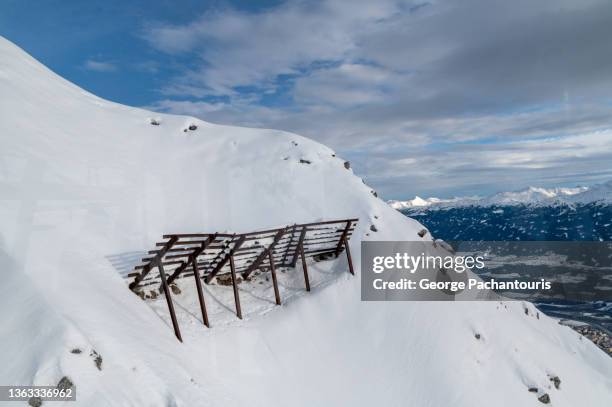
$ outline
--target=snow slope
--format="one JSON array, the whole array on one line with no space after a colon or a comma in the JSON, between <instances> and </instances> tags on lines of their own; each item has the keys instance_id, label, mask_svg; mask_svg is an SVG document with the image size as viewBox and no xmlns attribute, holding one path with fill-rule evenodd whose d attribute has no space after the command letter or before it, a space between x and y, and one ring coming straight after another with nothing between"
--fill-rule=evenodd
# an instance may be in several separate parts
<instances>
[{"instance_id":1,"label":"snow slope","mask_svg":"<svg viewBox=\"0 0 612 407\"><path fill-rule=\"evenodd\" d=\"M569 328L537 313L529 303L360 303L359 266L355 278L348 275L344 258L320 267L318 274L332 276L307 295L295 295L279 307L250 308L257 299L247 300L243 322L230 317L232 304L219 297L212 330L202 326L186 297L175 296L185 343L177 342L157 302L146 303L129 291L120 275L164 233L227 230L239 232L291 223L354 216L362 220L350 243L356 259L360 258L360 240L417 240L421 225L405 217L377 198L327 147L296 135L278 131L219 126L182 116L161 115L105 101L56 76L9 41L0 38L0 326L0 384L54 384L66 375L77 385L77 402L55 403L59 406L286 406L338 405L489 406L538 406L537 396L548 392L554 406L612 406L612 360ZM100 371L93 362L92 349L103 357ZM553 388L549 376L557 375L562 381L560 389ZM159 126L150 125L151 116L162 120ZM540 388L538 394L528 392L530 385ZM198 130L184 132L193 123ZM369 231L374 223L379 232Z\"/></svg>"},{"instance_id":2,"label":"snow slope","mask_svg":"<svg viewBox=\"0 0 612 407\"><path fill-rule=\"evenodd\" d=\"M502 192L486 197L471 196L469 197L457 197L449 199L442 199L433 197L424 199L417 196L413 200L403 201L391 200L387 202L395 209L408 209L418 207L436 207L451 208L449 207L508 205L548 205L597 202L608 203L612 202L612 181L588 187L562 188L553 188L549 189L537 187L529 187L523 190L508 192Z\"/></svg>"}]
</instances>

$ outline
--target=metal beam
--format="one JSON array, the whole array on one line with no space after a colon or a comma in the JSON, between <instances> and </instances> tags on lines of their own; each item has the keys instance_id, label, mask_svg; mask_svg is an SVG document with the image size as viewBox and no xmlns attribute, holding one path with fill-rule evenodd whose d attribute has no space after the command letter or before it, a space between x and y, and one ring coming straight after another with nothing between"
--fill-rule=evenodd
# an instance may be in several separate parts
<instances>
[{"instance_id":1,"label":"metal beam","mask_svg":"<svg viewBox=\"0 0 612 407\"><path fill-rule=\"evenodd\" d=\"M274 261L271 252L268 252L268 256L270 269L271 273L275 296L275 301L277 305L281 305L281 301L280 296L277 280L276 272L275 270Z\"/></svg>"},{"instance_id":2,"label":"metal beam","mask_svg":"<svg viewBox=\"0 0 612 407\"><path fill-rule=\"evenodd\" d=\"M302 243L301 242L299 246L299 250L302 260L302 264L304 276L305 281L306 291L310 292L310 285L308 271L306 262L306 258L304 252Z\"/></svg>"},{"instance_id":3,"label":"metal beam","mask_svg":"<svg viewBox=\"0 0 612 407\"><path fill-rule=\"evenodd\" d=\"M289 248L291 245L292 244L296 229L296 224L293 224L291 228L291 234L287 243L286 244L286 249L283 255L283 257L281 263L281 264L285 265L286 263L287 257L289 252Z\"/></svg>"},{"instance_id":4,"label":"metal beam","mask_svg":"<svg viewBox=\"0 0 612 407\"><path fill-rule=\"evenodd\" d=\"M239 319L242 319L242 315L241 310L239 295L236 278L235 267L234 263L233 256L230 255L229 260L230 265L232 282L234 295L236 311L236 313Z\"/></svg>"},{"instance_id":5,"label":"metal beam","mask_svg":"<svg viewBox=\"0 0 612 407\"><path fill-rule=\"evenodd\" d=\"M346 240L346 237L351 227L352 222L350 219L347 223L345 228L338 242L335 253L336 257L339 256L340 253L342 249L342 247Z\"/></svg>"},{"instance_id":6,"label":"metal beam","mask_svg":"<svg viewBox=\"0 0 612 407\"><path fill-rule=\"evenodd\" d=\"M158 267L160 275L162 282L162 286L170 314L175 334L179 341L182 342L182 339L179 327L171 297L170 290L167 283L165 273L162 265L158 262Z\"/></svg>"},{"instance_id":7,"label":"metal beam","mask_svg":"<svg viewBox=\"0 0 612 407\"><path fill-rule=\"evenodd\" d=\"M307 228L308 227L303 226L300 235L291 263L291 267L295 267L298 257L300 253L300 249L303 253L303 242L306 234Z\"/></svg>"},{"instance_id":8,"label":"metal beam","mask_svg":"<svg viewBox=\"0 0 612 407\"><path fill-rule=\"evenodd\" d=\"M349 268L349 272L353 275L355 275L351 256L350 249L347 238L345 236L344 238L344 245L347 257L348 264Z\"/></svg>"},{"instance_id":9,"label":"metal beam","mask_svg":"<svg viewBox=\"0 0 612 407\"><path fill-rule=\"evenodd\" d=\"M210 328L204 297L198 269L196 265L197 257L193 257L192 264L195 280L198 296L201 311L203 320L203 324L207 327Z\"/></svg>"}]
</instances>

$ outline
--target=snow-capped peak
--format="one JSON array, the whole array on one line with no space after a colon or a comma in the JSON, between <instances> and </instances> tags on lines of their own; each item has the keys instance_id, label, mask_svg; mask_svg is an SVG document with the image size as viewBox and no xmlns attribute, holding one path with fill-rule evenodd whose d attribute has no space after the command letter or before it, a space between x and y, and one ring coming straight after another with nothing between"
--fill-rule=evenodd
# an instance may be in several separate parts
<instances>
[{"instance_id":1,"label":"snow-capped peak","mask_svg":"<svg viewBox=\"0 0 612 407\"><path fill-rule=\"evenodd\" d=\"M395 209L406 209L416 207L449 207L472 206L517 205L547 205L596 202L603 201L608 202L612 202L612 181L588 187L584 186L580 186L569 188L565 187L549 188L535 187L531 186L522 190L506 192L501 192L485 197L472 196L466 197L458 197L449 199L431 198L424 199L417 196L413 200L403 201L392 200L387 202Z\"/></svg>"}]
</instances>

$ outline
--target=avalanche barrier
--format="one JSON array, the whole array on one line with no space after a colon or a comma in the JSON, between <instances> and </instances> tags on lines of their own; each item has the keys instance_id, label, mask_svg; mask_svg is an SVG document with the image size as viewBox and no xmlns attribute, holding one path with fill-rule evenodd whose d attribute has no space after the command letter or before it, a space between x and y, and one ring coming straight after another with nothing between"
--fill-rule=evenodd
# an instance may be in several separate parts
<instances>
[{"instance_id":1,"label":"avalanche barrier","mask_svg":"<svg viewBox=\"0 0 612 407\"><path fill-rule=\"evenodd\" d=\"M231 278L237 318L243 319L236 279L237 272L246 280L255 270L270 271L277 305L281 304L276 275L276 268L294 268L300 257L304 278L306 291L310 291L310 284L306 259L310 257L316 260L325 260L337 257L346 250L349 272L354 275L354 271L348 242L359 219L344 219L293 225L279 228L240 234L217 233L207 234L168 234L163 236L164 241L156 243L157 249L147 252L152 256L141 259L143 264L135 267L135 272L128 274L128 278L135 278L128 287L136 293L141 287L160 283L160 291L164 292L175 334L182 343L182 339L172 300L169 286L178 278L194 277L204 325L210 328L201 280L208 284L217 277L230 274ZM159 273L150 273L156 268Z\"/></svg>"}]
</instances>

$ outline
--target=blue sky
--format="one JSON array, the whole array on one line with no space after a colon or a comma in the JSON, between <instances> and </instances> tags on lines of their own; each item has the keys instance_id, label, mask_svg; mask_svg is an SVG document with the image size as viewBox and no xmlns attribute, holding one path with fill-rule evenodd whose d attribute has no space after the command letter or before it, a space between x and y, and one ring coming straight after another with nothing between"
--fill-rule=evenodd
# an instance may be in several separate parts
<instances>
[{"instance_id":1,"label":"blue sky","mask_svg":"<svg viewBox=\"0 0 612 407\"><path fill-rule=\"evenodd\" d=\"M612 178L612 133L607 131L612 113L612 54L608 43L612 35L612 3L602 0L517 0L512 2L489 0L439 1L367 0L269 1L38 1L35 5L21 1L5 0L0 3L0 33L64 77L103 98L160 111L192 115L217 123L276 128L297 132L327 144L353 163L353 168L385 198L485 194L529 186L568 186L601 182Z\"/></svg>"},{"instance_id":2,"label":"blue sky","mask_svg":"<svg viewBox=\"0 0 612 407\"><path fill-rule=\"evenodd\" d=\"M236 7L252 11L270 6L276 3L271 1L250 2L212 1L116 1L81 1L77 0L37 1L35 6L19 0L3 0L0 4L0 34L14 42L59 74L102 97L127 104L139 106L151 103L159 98L159 90L169 78L190 64L190 56L164 54L151 47L141 35L147 26L161 23L188 24L195 16L220 7Z\"/></svg>"}]
</instances>

